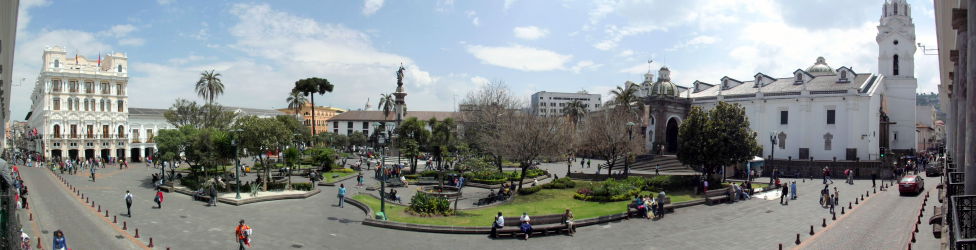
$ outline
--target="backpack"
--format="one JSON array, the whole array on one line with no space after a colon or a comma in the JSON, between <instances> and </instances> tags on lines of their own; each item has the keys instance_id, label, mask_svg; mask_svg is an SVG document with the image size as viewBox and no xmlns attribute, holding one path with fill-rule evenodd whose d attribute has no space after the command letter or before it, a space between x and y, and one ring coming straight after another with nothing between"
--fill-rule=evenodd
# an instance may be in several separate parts
<instances>
[{"instance_id":1,"label":"backpack","mask_svg":"<svg viewBox=\"0 0 976 250\"><path fill-rule=\"evenodd\" d=\"M132 202L132 196L128 195L125 198L125 200L127 204L131 204Z\"/></svg>"}]
</instances>

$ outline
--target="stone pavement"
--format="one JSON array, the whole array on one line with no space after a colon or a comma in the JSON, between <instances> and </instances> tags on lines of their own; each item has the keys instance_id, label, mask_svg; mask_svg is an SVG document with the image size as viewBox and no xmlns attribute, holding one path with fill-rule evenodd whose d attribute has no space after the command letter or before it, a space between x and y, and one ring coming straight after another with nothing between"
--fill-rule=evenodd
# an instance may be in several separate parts
<instances>
[{"instance_id":1,"label":"stone pavement","mask_svg":"<svg viewBox=\"0 0 976 250\"><path fill-rule=\"evenodd\" d=\"M807 241L809 226L814 224L819 237L806 244L815 244L820 240L832 241L831 234L847 235L853 230L840 225L859 224L856 218L888 209L884 198L895 191L880 195L874 195L847 217L840 216L837 222L831 221L829 213L818 205L818 190L823 187L820 180L798 180L800 198L787 205L780 205L777 200L754 199L735 203L681 208L659 220L629 220L582 228L572 237L562 235L534 238L527 241L508 239L491 240L484 235L453 235L410 232L362 226L363 212L352 206L337 208L336 187L319 187L323 192L307 199L266 202L237 206L222 204L210 208L186 195L168 192L162 209L155 209L152 200L151 169L134 167L118 172L106 172L106 176L93 183L82 176L67 176L70 182L80 188L120 220L128 222L129 234L138 227L143 238L154 237L157 248L192 249L223 249L236 247L233 237L233 229L238 219L245 219L254 229L254 249L310 248L315 249L390 249L408 247L455 249L517 248L522 249L597 249L601 248L672 249L702 249L707 248L738 249L774 249L780 242L787 248L792 248L796 233L801 233L801 240ZM870 181L858 180L855 185L847 185L838 180L834 185L841 191L841 201L851 201L870 187ZM127 188L135 194L134 218L123 217L125 207L122 196ZM564 175L565 163L542 164L555 174ZM88 226L103 230L114 226L109 222L96 221ZM64 190L35 190L31 193L35 198ZM921 203L920 197L891 197L904 199L906 203ZM94 235L71 241L106 241ZM823 217L832 225L825 230L819 226ZM367 190L349 188L349 196ZM341 182L352 188L355 179ZM94 213L79 205L72 209ZM515 219L518 215L506 215L508 219ZM108 234L101 237L115 237Z\"/></svg>"},{"instance_id":2,"label":"stone pavement","mask_svg":"<svg viewBox=\"0 0 976 250\"><path fill-rule=\"evenodd\" d=\"M54 231L61 230L65 233L69 247L73 249L142 249L142 242L121 231L118 227L109 226L103 217L95 215L96 210L86 205L73 194L68 192L60 181L46 169L36 168L20 167L20 171L28 189L30 209L21 219L24 231L28 233L32 239L32 247L36 247L37 239L40 235L44 249L50 249ZM33 213L33 222L29 218L29 213Z\"/></svg>"}]
</instances>

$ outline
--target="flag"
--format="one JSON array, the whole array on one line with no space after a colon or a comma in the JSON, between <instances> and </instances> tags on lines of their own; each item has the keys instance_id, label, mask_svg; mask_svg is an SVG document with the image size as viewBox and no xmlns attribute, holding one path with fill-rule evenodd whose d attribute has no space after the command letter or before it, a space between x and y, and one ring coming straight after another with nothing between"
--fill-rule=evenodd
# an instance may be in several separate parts
<instances>
[{"instance_id":1,"label":"flag","mask_svg":"<svg viewBox=\"0 0 976 250\"><path fill-rule=\"evenodd\" d=\"M98 59L97 63L99 67L100 66L101 60L101 56L100 51L98 55Z\"/></svg>"},{"instance_id":2,"label":"flag","mask_svg":"<svg viewBox=\"0 0 976 250\"><path fill-rule=\"evenodd\" d=\"M78 63L78 59L79 57L77 52L76 50L76 54L75 59L77 65Z\"/></svg>"}]
</instances>

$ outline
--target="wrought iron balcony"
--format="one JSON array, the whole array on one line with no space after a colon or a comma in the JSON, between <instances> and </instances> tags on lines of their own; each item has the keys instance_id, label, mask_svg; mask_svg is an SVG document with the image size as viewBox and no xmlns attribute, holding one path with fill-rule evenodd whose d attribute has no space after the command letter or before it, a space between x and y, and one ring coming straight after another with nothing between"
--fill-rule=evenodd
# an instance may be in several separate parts
<instances>
[{"instance_id":1,"label":"wrought iron balcony","mask_svg":"<svg viewBox=\"0 0 976 250\"><path fill-rule=\"evenodd\" d=\"M950 198L951 227L950 234L950 243L952 249L961 250L976 250L976 195L958 195Z\"/></svg>"}]
</instances>

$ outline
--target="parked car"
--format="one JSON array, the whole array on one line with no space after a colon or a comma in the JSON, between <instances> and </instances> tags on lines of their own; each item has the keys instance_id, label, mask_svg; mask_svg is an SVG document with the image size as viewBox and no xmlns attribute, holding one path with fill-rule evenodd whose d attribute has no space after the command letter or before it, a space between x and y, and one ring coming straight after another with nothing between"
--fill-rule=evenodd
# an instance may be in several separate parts
<instances>
[{"instance_id":1,"label":"parked car","mask_svg":"<svg viewBox=\"0 0 976 250\"><path fill-rule=\"evenodd\" d=\"M898 189L900 194L903 195L908 193L917 194L921 193L924 189L924 181L922 177L915 175L905 175L898 183Z\"/></svg>"},{"instance_id":2,"label":"parked car","mask_svg":"<svg viewBox=\"0 0 976 250\"><path fill-rule=\"evenodd\" d=\"M927 166L925 170L926 174L926 177L935 176L940 176L943 174L943 170L942 167L937 164L934 164L934 165Z\"/></svg>"}]
</instances>

